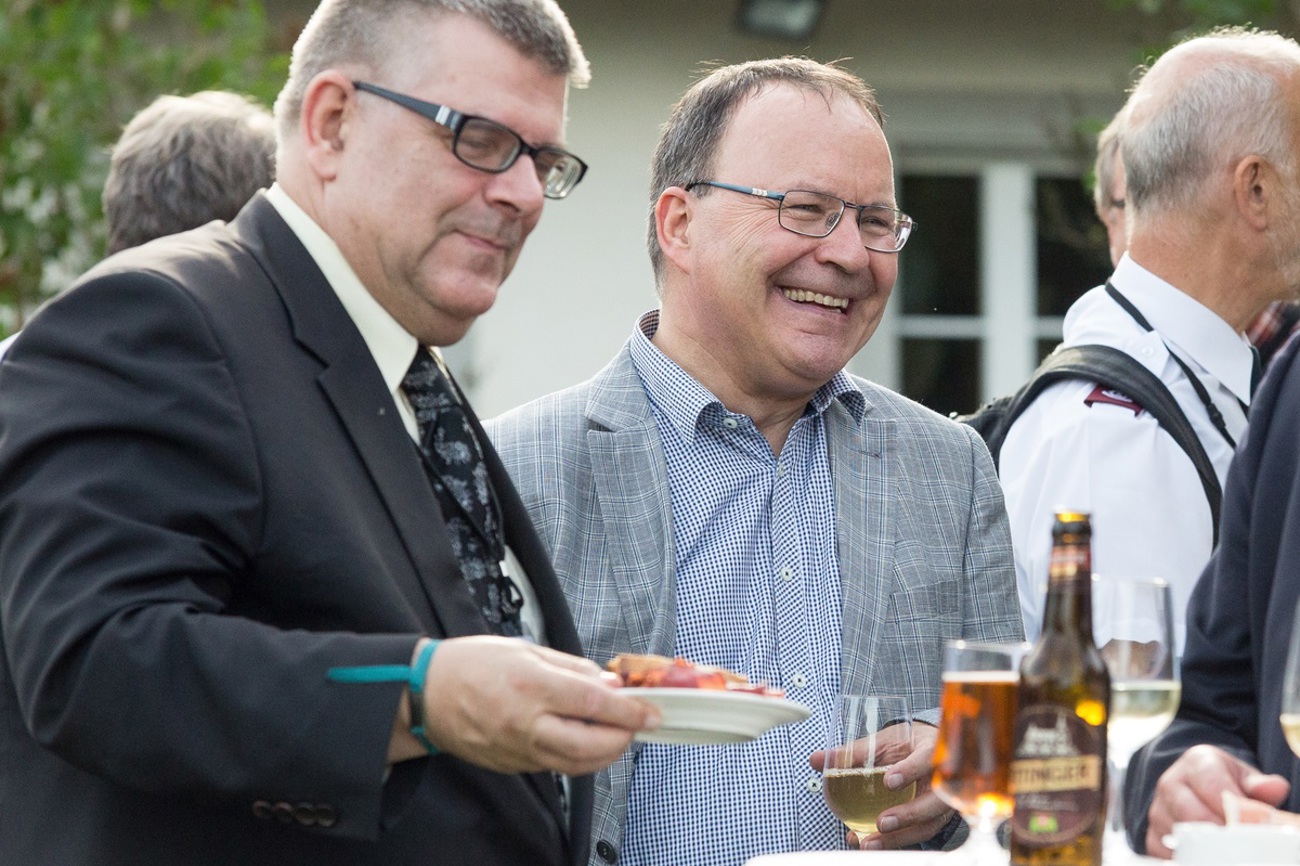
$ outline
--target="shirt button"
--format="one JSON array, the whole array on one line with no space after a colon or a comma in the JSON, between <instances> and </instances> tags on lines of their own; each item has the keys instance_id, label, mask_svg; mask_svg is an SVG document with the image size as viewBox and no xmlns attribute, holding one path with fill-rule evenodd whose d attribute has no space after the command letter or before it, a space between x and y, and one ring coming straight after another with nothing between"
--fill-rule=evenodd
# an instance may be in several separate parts
<instances>
[{"instance_id":1,"label":"shirt button","mask_svg":"<svg viewBox=\"0 0 1300 866\"><path fill-rule=\"evenodd\" d=\"M789 567L782 567L779 572L779 576L785 581L791 581L794 577L794 570Z\"/></svg>"},{"instance_id":2,"label":"shirt button","mask_svg":"<svg viewBox=\"0 0 1300 866\"><path fill-rule=\"evenodd\" d=\"M736 429L738 426L738 422L735 418L729 417L725 417L722 422L724 426L730 429Z\"/></svg>"},{"instance_id":3,"label":"shirt button","mask_svg":"<svg viewBox=\"0 0 1300 866\"><path fill-rule=\"evenodd\" d=\"M791 678L790 683L797 688L805 688L808 684L808 679L803 673L795 673Z\"/></svg>"},{"instance_id":4,"label":"shirt button","mask_svg":"<svg viewBox=\"0 0 1300 866\"><path fill-rule=\"evenodd\" d=\"M805 787L808 792L816 794L821 792L822 786L822 781L820 777L811 777L805 781Z\"/></svg>"},{"instance_id":5,"label":"shirt button","mask_svg":"<svg viewBox=\"0 0 1300 866\"><path fill-rule=\"evenodd\" d=\"M777 471L778 477L784 477L787 472L787 467L783 464L779 464Z\"/></svg>"}]
</instances>

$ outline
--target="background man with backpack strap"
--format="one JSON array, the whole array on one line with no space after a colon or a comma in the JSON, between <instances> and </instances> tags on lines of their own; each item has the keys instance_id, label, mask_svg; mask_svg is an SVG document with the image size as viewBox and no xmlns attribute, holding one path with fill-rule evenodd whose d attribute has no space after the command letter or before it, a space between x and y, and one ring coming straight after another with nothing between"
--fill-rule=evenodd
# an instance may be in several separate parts
<instances>
[{"instance_id":1,"label":"background man with backpack strap","mask_svg":"<svg viewBox=\"0 0 1300 866\"><path fill-rule=\"evenodd\" d=\"M1300 149L1300 121L1293 77L1300 68L1300 45L1274 34L1226 28L1181 44L1163 56L1139 82L1126 105L1120 148L1127 176L1126 213L1129 246L1107 285L1090 290L1070 308L1065 321L1064 345L1107 344L1133 357L1165 383L1195 430L1222 483L1236 444L1244 431L1257 361L1242 331L1270 301L1294 298L1300 281L1300 196L1295 155ZM1023 615L1030 637L1040 629L1054 506L1064 504L1093 512L1095 569L1102 574L1167 577L1174 586L1180 654L1187 596L1211 553L1214 536L1210 505L1192 460L1150 413L1126 394L1078 379L1054 383L1012 425L1001 451L1000 470L1011 521Z\"/></svg>"}]
</instances>

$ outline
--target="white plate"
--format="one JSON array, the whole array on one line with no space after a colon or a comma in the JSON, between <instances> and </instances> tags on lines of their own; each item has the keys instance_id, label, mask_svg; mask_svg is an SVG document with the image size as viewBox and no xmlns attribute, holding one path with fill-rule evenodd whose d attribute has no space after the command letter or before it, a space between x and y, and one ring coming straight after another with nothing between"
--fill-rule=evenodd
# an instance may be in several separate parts
<instances>
[{"instance_id":1,"label":"white plate","mask_svg":"<svg viewBox=\"0 0 1300 866\"><path fill-rule=\"evenodd\" d=\"M808 707L787 699L719 689L663 688L646 687L628 690L637 698L653 704L659 708L663 717L663 725L655 731L644 731L636 735L635 740L652 743L701 745L749 742L774 726L805 720L811 713Z\"/></svg>"}]
</instances>

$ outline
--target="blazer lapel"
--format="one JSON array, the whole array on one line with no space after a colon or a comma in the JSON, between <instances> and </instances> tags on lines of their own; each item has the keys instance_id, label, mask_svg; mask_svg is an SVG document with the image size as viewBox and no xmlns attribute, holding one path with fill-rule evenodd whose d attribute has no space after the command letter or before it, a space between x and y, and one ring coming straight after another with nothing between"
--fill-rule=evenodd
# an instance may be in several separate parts
<instances>
[{"instance_id":1,"label":"blazer lapel","mask_svg":"<svg viewBox=\"0 0 1300 866\"><path fill-rule=\"evenodd\" d=\"M595 428L586 434L610 563L634 652L670 655L674 653L676 614L675 568L669 488L662 446L642 385L626 350L594 383L587 413Z\"/></svg>"},{"instance_id":2,"label":"blazer lapel","mask_svg":"<svg viewBox=\"0 0 1300 866\"><path fill-rule=\"evenodd\" d=\"M367 469L414 566L413 570L394 568L392 574L413 604L427 609L446 637L483 632L483 619L461 580L447 577L460 574L439 508L413 443L406 432L368 347L317 265L274 207L259 194L235 220L235 227L263 263L286 308L296 340L323 364L317 383L334 408Z\"/></svg>"},{"instance_id":3,"label":"blazer lapel","mask_svg":"<svg viewBox=\"0 0 1300 866\"><path fill-rule=\"evenodd\" d=\"M835 402L827 411L829 445L834 488L842 600L842 636L841 687L843 694L870 692L878 646L894 583L893 571L895 522L893 489L896 483L895 431L893 421L874 419L870 403L860 425L842 404Z\"/></svg>"}]
</instances>

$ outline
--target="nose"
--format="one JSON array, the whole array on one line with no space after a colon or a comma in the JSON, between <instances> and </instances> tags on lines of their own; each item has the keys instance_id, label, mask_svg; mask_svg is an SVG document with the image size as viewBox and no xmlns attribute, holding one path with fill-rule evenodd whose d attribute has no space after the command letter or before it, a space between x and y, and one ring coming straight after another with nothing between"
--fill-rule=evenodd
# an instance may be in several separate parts
<instances>
[{"instance_id":1,"label":"nose","mask_svg":"<svg viewBox=\"0 0 1300 866\"><path fill-rule=\"evenodd\" d=\"M543 186L532 157L526 153L521 153L513 165L503 172L491 176L485 191L490 202L506 205L522 214L529 214L540 210L544 203Z\"/></svg>"},{"instance_id":2,"label":"nose","mask_svg":"<svg viewBox=\"0 0 1300 866\"><path fill-rule=\"evenodd\" d=\"M858 223L859 212L846 207L838 221L827 236L821 239L816 252L816 260L836 265L847 273L856 273L869 265L871 254L864 245Z\"/></svg>"}]
</instances>

